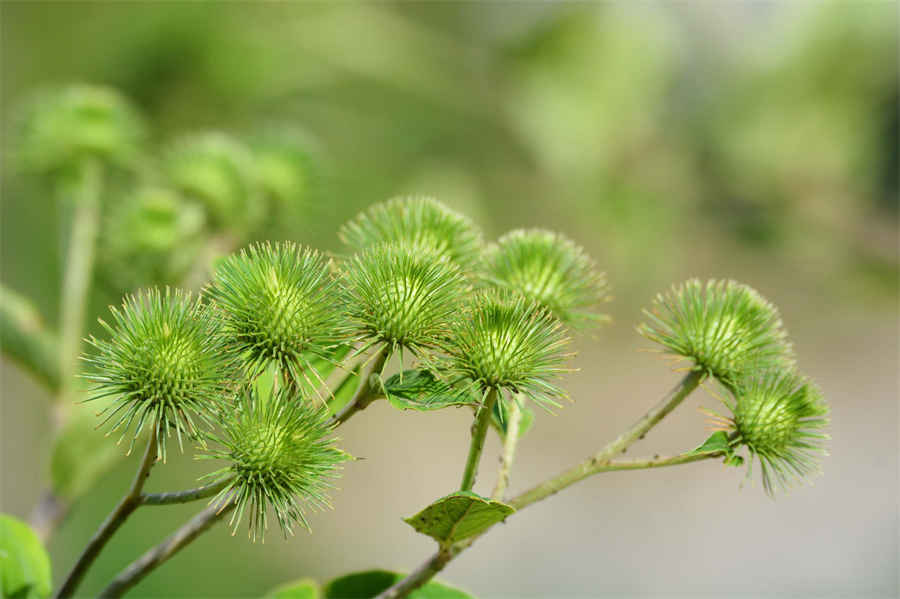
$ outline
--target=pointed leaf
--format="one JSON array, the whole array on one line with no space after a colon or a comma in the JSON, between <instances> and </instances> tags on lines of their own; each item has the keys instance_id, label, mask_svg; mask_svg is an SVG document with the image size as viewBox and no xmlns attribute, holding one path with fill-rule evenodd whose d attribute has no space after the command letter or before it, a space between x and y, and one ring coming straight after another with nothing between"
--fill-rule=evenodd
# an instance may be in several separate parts
<instances>
[{"instance_id":1,"label":"pointed leaf","mask_svg":"<svg viewBox=\"0 0 900 599\"><path fill-rule=\"evenodd\" d=\"M333 414L339 413L344 406L348 403L355 393L359 385L360 379L359 373L362 365L357 365L348 372L333 393L333 397L328 400L328 409Z\"/></svg>"},{"instance_id":2,"label":"pointed leaf","mask_svg":"<svg viewBox=\"0 0 900 599\"><path fill-rule=\"evenodd\" d=\"M52 582L50 560L41 542L29 526L13 517L0 513L0 597L15 597L23 599L42 599L50 595Z\"/></svg>"},{"instance_id":3,"label":"pointed leaf","mask_svg":"<svg viewBox=\"0 0 900 599\"><path fill-rule=\"evenodd\" d=\"M730 453L731 449L727 433L724 431L716 431L707 438L705 442L691 452L693 454L703 453L722 452Z\"/></svg>"},{"instance_id":4,"label":"pointed leaf","mask_svg":"<svg viewBox=\"0 0 900 599\"><path fill-rule=\"evenodd\" d=\"M419 532L430 536L443 546L448 546L465 539L478 535L497 523L503 520L516 510L512 507L501 502L485 498L471 492L457 492L438 500L415 515L404 520Z\"/></svg>"},{"instance_id":5,"label":"pointed leaf","mask_svg":"<svg viewBox=\"0 0 900 599\"><path fill-rule=\"evenodd\" d=\"M324 599L370 599L404 578L404 574L383 570L372 570L346 575L333 580L324 587ZM462 591L433 581L431 581L407 595L408 599L474 599L474 597Z\"/></svg>"},{"instance_id":6,"label":"pointed leaf","mask_svg":"<svg viewBox=\"0 0 900 599\"><path fill-rule=\"evenodd\" d=\"M501 398L501 401L496 402L492 416L492 424L501 436L505 438L509 421L507 416L508 404L509 401L516 401L513 399ZM523 437L530 429L533 424L535 416L535 412L526 406L520 406L519 438Z\"/></svg>"},{"instance_id":7,"label":"pointed leaf","mask_svg":"<svg viewBox=\"0 0 900 599\"><path fill-rule=\"evenodd\" d=\"M395 408L405 410L430 411L452 406L469 405L478 405L478 400L462 390L455 389L445 382L437 378L431 371L424 369L408 370L391 376L385 383L388 399Z\"/></svg>"}]
</instances>

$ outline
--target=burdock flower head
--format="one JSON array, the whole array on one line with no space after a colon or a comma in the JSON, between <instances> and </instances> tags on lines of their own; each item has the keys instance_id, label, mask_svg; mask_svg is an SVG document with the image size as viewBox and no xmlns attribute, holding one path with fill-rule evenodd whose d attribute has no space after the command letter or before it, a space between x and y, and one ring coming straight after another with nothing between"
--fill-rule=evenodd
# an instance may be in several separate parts
<instances>
[{"instance_id":1,"label":"burdock flower head","mask_svg":"<svg viewBox=\"0 0 900 599\"><path fill-rule=\"evenodd\" d=\"M331 261L319 252L289 242L254 245L225 259L217 269L208 292L221 315L223 336L232 350L240 356L252 377L270 365L278 366L284 376L296 383L304 382L317 387L311 377L310 360L318 357L327 358L329 351L337 342L336 332L338 312L335 308L334 283L331 274Z\"/></svg>"},{"instance_id":2,"label":"burdock flower head","mask_svg":"<svg viewBox=\"0 0 900 599\"><path fill-rule=\"evenodd\" d=\"M342 281L346 299L348 330L350 336L363 342L364 349L381 343L391 351L408 349L415 355L421 356L424 350L434 349L450 332L452 318L458 308L460 298L467 288L459 267L445 257L402 243L376 245L353 256L343 267L344 275Z\"/></svg>"},{"instance_id":3,"label":"burdock flower head","mask_svg":"<svg viewBox=\"0 0 900 599\"><path fill-rule=\"evenodd\" d=\"M823 442L829 437L823 432L828 424L828 409L818 388L806 379L789 370L767 370L763 369L742 379L724 402L733 415L719 420L723 427L732 431L733 445L747 445L752 460L758 458L761 467L763 487L771 495L776 486L785 490L794 480L818 472L818 457L825 453Z\"/></svg>"},{"instance_id":4,"label":"burdock flower head","mask_svg":"<svg viewBox=\"0 0 900 599\"><path fill-rule=\"evenodd\" d=\"M217 404L229 396L232 370L210 311L185 292L154 290L128 297L120 309L112 308L112 325L100 320L109 335L108 340L88 339L97 352L85 358L96 370L85 377L94 383L93 399L112 396L116 400L101 413L106 415L104 422L113 421L112 430L123 428L122 438L133 427L133 442L145 427L155 430L159 456L165 461L167 437L174 431L182 448L182 436L196 434L196 418L207 419Z\"/></svg>"},{"instance_id":5,"label":"burdock flower head","mask_svg":"<svg viewBox=\"0 0 900 599\"><path fill-rule=\"evenodd\" d=\"M387 242L401 242L415 249L447 257L464 268L472 266L478 258L482 245L482 234L468 218L451 210L433 198L422 197L395 198L373 206L344 225L338 233L341 240L355 250L363 250Z\"/></svg>"},{"instance_id":6,"label":"burdock flower head","mask_svg":"<svg viewBox=\"0 0 900 599\"><path fill-rule=\"evenodd\" d=\"M449 356L447 367L448 371L459 380L465 381L482 395L492 390L497 392L520 393L543 405L558 406L557 399L565 397L565 392L552 383L559 374L567 371L564 365L570 354L564 353L569 340L560 321L549 312L524 296L503 290L489 290L476 293L469 308L454 325L453 332L446 349Z\"/></svg>"},{"instance_id":7,"label":"burdock flower head","mask_svg":"<svg viewBox=\"0 0 900 599\"><path fill-rule=\"evenodd\" d=\"M607 286L604 274L598 271L594 263L582 248L560 234L543 230L513 230L502 237L488 250L486 260L487 279L494 285L514 290L531 299L550 310L560 320L569 324L603 320L604 316L596 312L596 308L606 299Z\"/></svg>"},{"instance_id":8,"label":"burdock flower head","mask_svg":"<svg viewBox=\"0 0 900 599\"><path fill-rule=\"evenodd\" d=\"M309 529L302 509L304 505L319 509L330 507L326 493L332 486L330 481L338 475L338 465L349 457L335 447L327 410L313 403L299 400L288 387L261 395L250 386L228 410L222 412L222 433L207 435L216 447L209 446L204 457L225 460L230 464L206 476L213 483L227 483L212 502L234 501L235 509L230 522L235 532L246 511L249 519L249 535L254 542L257 537L263 538L267 525L267 509L272 509L284 534L293 534L292 527L297 523Z\"/></svg>"},{"instance_id":9,"label":"burdock flower head","mask_svg":"<svg viewBox=\"0 0 900 599\"><path fill-rule=\"evenodd\" d=\"M776 308L750 287L732 281L710 280L705 285L695 278L663 295L657 296L652 310L644 310L649 321L638 328L641 334L665 347L668 352L691 360L696 368L714 377L727 386L732 385L747 371L768 367L792 368L793 354Z\"/></svg>"}]
</instances>

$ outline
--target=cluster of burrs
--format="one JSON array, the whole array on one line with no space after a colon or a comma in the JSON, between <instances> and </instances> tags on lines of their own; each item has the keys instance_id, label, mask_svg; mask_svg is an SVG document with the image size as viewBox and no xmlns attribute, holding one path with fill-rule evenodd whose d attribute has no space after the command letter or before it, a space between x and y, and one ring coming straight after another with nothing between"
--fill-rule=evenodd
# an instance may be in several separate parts
<instances>
[{"instance_id":1,"label":"cluster of burrs","mask_svg":"<svg viewBox=\"0 0 900 599\"><path fill-rule=\"evenodd\" d=\"M807 378L798 373L792 348L776 308L752 288L732 281L709 281L705 284L694 278L657 297L651 310L644 311L649 320L638 328L643 335L660 344L671 354L690 361L692 368L718 381L727 390L723 401L731 416L714 415L714 419L727 433L732 447L746 446L750 453L750 466L756 458L760 464L764 489L771 494L776 487L787 488L793 481L814 473L818 468L818 457L824 453L823 442L827 439L828 409L818 388Z\"/></svg>"},{"instance_id":2,"label":"cluster of burrs","mask_svg":"<svg viewBox=\"0 0 900 599\"><path fill-rule=\"evenodd\" d=\"M432 377L480 405L489 396L503 402L531 402L549 409L567 396L556 380L567 369L570 330L605 320L598 310L607 298L606 280L582 248L560 235L542 230L517 230L488 245L471 221L430 198L397 198L373 207L341 227L340 236L352 253L335 258L291 243L255 244L220 261L212 281L197 300L178 292L150 292L129 298L114 316L107 341L91 340L97 351L90 359L97 397L115 396L107 411L114 427L138 434L149 427L157 436L162 457L169 435L196 437L205 456L226 461L227 465L209 476L222 487L215 501L235 501L234 526L247 514L252 537L263 533L269 507L286 533L295 523L307 524L301 506L326 506L329 481L346 455L335 448L331 432L338 418L326 378L336 368L354 374L365 361L373 361L372 371L360 379L359 390L373 385L375 394L386 392L381 375L393 356L412 359ZM642 333L691 361L695 369L722 382L730 392L732 444L745 446L762 461L764 485L786 481L788 473L807 474L825 422L825 408L817 390L795 372L791 353L775 309L750 288L730 282L688 283L659 298Z\"/></svg>"}]
</instances>

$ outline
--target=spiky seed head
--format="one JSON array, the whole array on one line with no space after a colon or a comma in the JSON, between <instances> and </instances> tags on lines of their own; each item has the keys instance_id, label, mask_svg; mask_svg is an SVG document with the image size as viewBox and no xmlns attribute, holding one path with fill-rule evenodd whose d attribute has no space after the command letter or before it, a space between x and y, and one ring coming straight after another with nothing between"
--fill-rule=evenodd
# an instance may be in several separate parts
<instances>
[{"instance_id":1,"label":"spiky seed head","mask_svg":"<svg viewBox=\"0 0 900 599\"><path fill-rule=\"evenodd\" d=\"M249 535L253 541L264 536L267 526L267 510L271 507L284 534L293 534L292 527L297 524L309 529L303 510L304 506L321 509L330 506L326 493L332 486L330 481L338 476L339 466L349 456L335 447L327 409L317 404L297 398L288 386L268 394L260 394L251 387L240 395L234 406L222 412L221 433L210 433L207 438L213 443L207 446L203 457L228 461L228 465L206 476L211 482L230 481L211 503L233 500L237 506L230 520L235 532L246 511L249 519Z\"/></svg>"},{"instance_id":2,"label":"spiky seed head","mask_svg":"<svg viewBox=\"0 0 900 599\"><path fill-rule=\"evenodd\" d=\"M129 101L114 90L98 86L76 85L42 93L24 106L17 120L18 161L24 169L41 173L51 172L73 166L87 158L94 158L109 164L127 167L133 166L145 134L145 126L139 113Z\"/></svg>"},{"instance_id":3,"label":"spiky seed head","mask_svg":"<svg viewBox=\"0 0 900 599\"><path fill-rule=\"evenodd\" d=\"M200 202L206 209L211 223L217 226L226 226L243 230L251 230L265 217L265 204L261 198L252 155L241 143L222 133L211 132L189 135L178 139L165 155L164 164L165 171L173 185L187 197Z\"/></svg>"},{"instance_id":4,"label":"spiky seed head","mask_svg":"<svg viewBox=\"0 0 900 599\"><path fill-rule=\"evenodd\" d=\"M483 393L491 389L524 394L544 406L557 405L556 399L565 398L565 392L553 384L554 379L567 370L564 365L570 355L565 352L569 340L560 321L548 311L524 296L504 290L477 291L468 309L454 326L446 349L448 356L448 371L475 386Z\"/></svg>"},{"instance_id":5,"label":"spiky seed head","mask_svg":"<svg viewBox=\"0 0 900 599\"><path fill-rule=\"evenodd\" d=\"M604 320L605 316L595 311L607 298L607 286L604 274L598 271L593 261L581 247L558 233L537 229L526 230L515 230L506 234L488 249L486 256L487 278L492 284L519 292L548 309L563 322L573 324Z\"/></svg>"},{"instance_id":6,"label":"spiky seed head","mask_svg":"<svg viewBox=\"0 0 900 599\"><path fill-rule=\"evenodd\" d=\"M658 295L651 310L643 311L649 320L637 328L641 334L665 347L668 352L691 360L697 368L714 377L727 386L733 384L747 371L768 367L793 368L793 353L776 308L751 287L729 280L710 280L705 285L696 279L692 279L664 294Z\"/></svg>"},{"instance_id":7,"label":"spiky seed head","mask_svg":"<svg viewBox=\"0 0 900 599\"><path fill-rule=\"evenodd\" d=\"M346 300L348 334L368 345L385 344L393 351L407 349L419 356L424 350L433 349L448 335L452 318L467 287L459 267L445 257L417 246L393 243L376 245L355 255L344 264L342 283Z\"/></svg>"},{"instance_id":8,"label":"spiky seed head","mask_svg":"<svg viewBox=\"0 0 900 599\"><path fill-rule=\"evenodd\" d=\"M762 369L740 380L726 403L732 412L732 418L727 421L735 434L735 442L747 446L752 458L758 458L761 468L763 485L767 493L772 494L776 486L785 490L795 480L814 473L818 470L818 459L825 451L822 445L828 437L824 431L828 424L828 408L819 389L805 378L789 370L770 370Z\"/></svg>"},{"instance_id":9,"label":"spiky seed head","mask_svg":"<svg viewBox=\"0 0 900 599\"><path fill-rule=\"evenodd\" d=\"M101 340L91 337L88 341L95 351L84 359L93 367L86 376L93 384L92 400L112 396L115 400L101 413L106 415L104 422L113 422L111 430L123 429L122 438L133 428L132 443L146 426L156 428L159 457L165 461L167 440L173 429L183 450L182 436L197 433L197 419L206 420L219 403L226 400L231 392L232 366L222 345L217 323L208 309L188 294L177 291L152 289L126 298L120 309L112 308L112 324L100 321L110 338Z\"/></svg>"},{"instance_id":10,"label":"spiky seed head","mask_svg":"<svg viewBox=\"0 0 900 599\"><path fill-rule=\"evenodd\" d=\"M355 250L363 250L379 244L394 242L404 243L421 251L432 252L447 257L464 268L471 267L479 258L482 247L482 235L476 226L466 217L452 210L431 197L398 197L373 206L342 226L339 232L340 240Z\"/></svg>"},{"instance_id":11,"label":"spiky seed head","mask_svg":"<svg viewBox=\"0 0 900 599\"><path fill-rule=\"evenodd\" d=\"M187 203L174 191L156 187L146 187L128 195L111 207L110 213L104 224L104 229L110 233L101 237L101 257L106 275L119 288L132 289L142 284L167 284L180 279L195 261L202 244L205 219L202 209L198 206Z\"/></svg>"},{"instance_id":12,"label":"spiky seed head","mask_svg":"<svg viewBox=\"0 0 900 599\"><path fill-rule=\"evenodd\" d=\"M319 252L290 242L256 244L225 259L217 269L208 293L221 315L223 336L230 347L246 365L249 376L255 376L270 365L275 365L292 381L317 386L309 361L317 357L328 359L330 348L337 343L338 310L335 304L334 281L331 274L331 261Z\"/></svg>"}]
</instances>

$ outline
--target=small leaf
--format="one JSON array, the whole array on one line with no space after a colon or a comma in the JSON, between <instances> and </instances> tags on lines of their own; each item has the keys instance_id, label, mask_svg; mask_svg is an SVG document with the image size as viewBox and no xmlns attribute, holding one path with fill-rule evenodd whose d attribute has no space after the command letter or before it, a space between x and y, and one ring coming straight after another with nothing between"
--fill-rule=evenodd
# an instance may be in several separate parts
<instances>
[{"instance_id":1,"label":"small leaf","mask_svg":"<svg viewBox=\"0 0 900 599\"><path fill-rule=\"evenodd\" d=\"M52 588L50 560L40 541L28 525L10 516L0 513L0 591L3 597L27 599L42 599L49 596Z\"/></svg>"},{"instance_id":2,"label":"small leaf","mask_svg":"<svg viewBox=\"0 0 900 599\"><path fill-rule=\"evenodd\" d=\"M96 430L97 420L93 413L97 405L76 404L73 408L72 416L54 443L51 459L50 470L52 487L55 494L70 501L76 499L89 490L100 477L113 467L122 456L122 452L113 439Z\"/></svg>"},{"instance_id":3,"label":"small leaf","mask_svg":"<svg viewBox=\"0 0 900 599\"><path fill-rule=\"evenodd\" d=\"M324 599L371 599L405 577L403 574L384 570L372 570L346 575L333 580L324 587ZM408 599L475 599L472 595L437 582L431 581L407 595Z\"/></svg>"},{"instance_id":4,"label":"small leaf","mask_svg":"<svg viewBox=\"0 0 900 599\"><path fill-rule=\"evenodd\" d=\"M513 513L515 509L501 502L485 498L467 491L454 493L438 500L415 515L404 520L419 532L430 536L443 546L448 546L465 539L478 535Z\"/></svg>"},{"instance_id":5,"label":"small leaf","mask_svg":"<svg viewBox=\"0 0 900 599\"><path fill-rule=\"evenodd\" d=\"M727 433L724 431L716 431L706 439L704 443L691 452L693 454L719 452L723 452L730 453L731 450Z\"/></svg>"},{"instance_id":6,"label":"small leaf","mask_svg":"<svg viewBox=\"0 0 900 599\"><path fill-rule=\"evenodd\" d=\"M347 403L351 400L359 385L361 365L357 365L348 372L333 393L333 397L328 400L328 409L333 414L339 413Z\"/></svg>"},{"instance_id":7,"label":"small leaf","mask_svg":"<svg viewBox=\"0 0 900 599\"><path fill-rule=\"evenodd\" d=\"M293 581L280 586L266 594L263 599L320 599L321 595L320 589L318 584L314 579L305 578L299 580Z\"/></svg>"},{"instance_id":8,"label":"small leaf","mask_svg":"<svg viewBox=\"0 0 900 599\"><path fill-rule=\"evenodd\" d=\"M512 399L501 398L501 401L496 402L492 416L492 424L501 436L505 439L509 420L507 414L509 401L516 401ZM534 411L527 407L520 404L519 438L522 438L530 429L533 424L535 416Z\"/></svg>"},{"instance_id":9,"label":"small leaf","mask_svg":"<svg viewBox=\"0 0 900 599\"><path fill-rule=\"evenodd\" d=\"M431 411L452 406L469 405L478 405L478 400L465 392L454 388L438 378L429 370L422 369L418 370L408 370L391 376L385 383L387 398L395 408L403 410Z\"/></svg>"}]
</instances>

